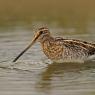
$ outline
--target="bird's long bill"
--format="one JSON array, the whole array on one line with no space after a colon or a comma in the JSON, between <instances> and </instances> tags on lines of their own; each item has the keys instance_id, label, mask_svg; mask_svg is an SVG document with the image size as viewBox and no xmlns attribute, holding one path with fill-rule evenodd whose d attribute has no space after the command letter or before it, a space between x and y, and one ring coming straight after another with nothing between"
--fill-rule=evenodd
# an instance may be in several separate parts
<instances>
[{"instance_id":1,"label":"bird's long bill","mask_svg":"<svg viewBox=\"0 0 95 95\"><path fill-rule=\"evenodd\" d=\"M30 44L18 55L13 61L14 62L16 62L27 50L33 45L40 35L39 33L38 35L36 35Z\"/></svg>"}]
</instances>

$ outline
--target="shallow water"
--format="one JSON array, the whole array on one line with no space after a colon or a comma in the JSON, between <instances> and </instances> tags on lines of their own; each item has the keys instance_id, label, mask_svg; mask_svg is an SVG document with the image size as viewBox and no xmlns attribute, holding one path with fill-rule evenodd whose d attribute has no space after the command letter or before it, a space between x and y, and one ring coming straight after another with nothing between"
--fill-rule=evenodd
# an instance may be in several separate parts
<instances>
[{"instance_id":1,"label":"shallow water","mask_svg":"<svg viewBox=\"0 0 95 95\"><path fill-rule=\"evenodd\" d=\"M74 63L51 63L45 56L41 50L40 44L38 43L37 43L30 49L15 63L12 62L15 57L30 43L33 36L33 32L29 31L31 30L27 30L20 28L16 28L14 29L10 29L5 31L1 31L0 34L0 95L64 95L95 95L95 61L89 62L85 62L84 64ZM70 29L68 29L68 32L63 29L58 29L54 28L50 30L52 30L52 34L55 36L63 36L67 38L75 38L93 42L95 42L95 35L93 31L91 31L85 34L77 34L76 32L72 33Z\"/></svg>"}]
</instances>

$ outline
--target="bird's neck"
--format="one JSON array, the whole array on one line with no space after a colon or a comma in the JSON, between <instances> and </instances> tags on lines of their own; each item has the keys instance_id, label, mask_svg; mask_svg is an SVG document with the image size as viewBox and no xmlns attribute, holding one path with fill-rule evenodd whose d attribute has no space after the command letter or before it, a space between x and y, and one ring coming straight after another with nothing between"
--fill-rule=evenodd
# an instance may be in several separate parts
<instances>
[{"instance_id":1,"label":"bird's neck","mask_svg":"<svg viewBox=\"0 0 95 95\"><path fill-rule=\"evenodd\" d=\"M49 36L45 35L47 36L43 36L40 40L41 45L42 44L48 42L49 42L49 43L53 41L55 39L53 37L48 35Z\"/></svg>"},{"instance_id":2,"label":"bird's neck","mask_svg":"<svg viewBox=\"0 0 95 95\"><path fill-rule=\"evenodd\" d=\"M52 45L53 43L54 45L54 38L50 36L46 36L48 37L43 37L42 41L41 39L40 41L42 48L44 52L45 54L46 52Z\"/></svg>"}]
</instances>

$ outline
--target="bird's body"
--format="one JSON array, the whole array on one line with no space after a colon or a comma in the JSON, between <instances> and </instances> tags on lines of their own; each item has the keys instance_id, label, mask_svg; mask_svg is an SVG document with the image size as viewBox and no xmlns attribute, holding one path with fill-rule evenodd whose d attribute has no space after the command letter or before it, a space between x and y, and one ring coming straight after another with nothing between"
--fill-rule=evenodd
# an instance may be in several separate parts
<instances>
[{"instance_id":1,"label":"bird's body","mask_svg":"<svg viewBox=\"0 0 95 95\"><path fill-rule=\"evenodd\" d=\"M63 61L63 62L67 61L71 61L69 62L75 61L79 61L77 62L87 60L89 57L95 54L95 45L84 41L72 39L64 39L60 37L55 37L57 38L45 38L47 39L43 42L41 42L41 46L42 44L43 51L48 58L54 61L60 61L58 62Z\"/></svg>"},{"instance_id":2,"label":"bird's body","mask_svg":"<svg viewBox=\"0 0 95 95\"><path fill-rule=\"evenodd\" d=\"M44 28L40 28L39 30L36 34L31 44L13 61L16 61L29 47L30 49L30 45L31 47L33 43L38 39L38 40L41 44L43 51L46 56L53 61L71 61L69 62L76 61L83 61L87 60L90 56L95 55L95 44L94 44L84 41L72 39L66 39L59 37L55 37L57 38L52 37L48 29L49 28L42 27Z\"/></svg>"}]
</instances>

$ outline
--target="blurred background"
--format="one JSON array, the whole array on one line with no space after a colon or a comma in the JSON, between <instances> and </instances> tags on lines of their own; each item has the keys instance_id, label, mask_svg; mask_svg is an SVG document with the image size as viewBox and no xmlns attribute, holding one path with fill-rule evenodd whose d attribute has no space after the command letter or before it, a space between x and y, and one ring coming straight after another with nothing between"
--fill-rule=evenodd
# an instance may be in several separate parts
<instances>
[{"instance_id":1,"label":"blurred background","mask_svg":"<svg viewBox=\"0 0 95 95\"><path fill-rule=\"evenodd\" d=\"M34 31L43 26L47 26L50 30L53 36L60 36L64 38L85 40L86 41L95 43L95 0L0 0L0 95L64 95L95 95L95 60L94 60L90 62L84 62L87 64L67 63L69 64L65 63L60 64L56 63L52 64L51 63L43 53L42 51L41 44L37 43L30 49L15 63L12 62L15 57L30 43L33 37L34 33Z\"/></svg>"},{"instance_id":2,"label":"blurred background","mask_svg":"<svg viewBox=\"0 0 95 95\"><path fill-rule=\"evenodd\" d=\"M68 28L77 29L78 32L88 32L90 28L94 28L95 24L95 0L61 0L27 0L0 0L0 25L1 29L3 26L4 28L9 27L17 26L28 27L34 27L31 24L39 23L38 22L42 24L43 23L49 25L53 27L57 27Z\"/></svg>"}]
</instances>

